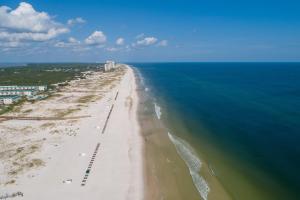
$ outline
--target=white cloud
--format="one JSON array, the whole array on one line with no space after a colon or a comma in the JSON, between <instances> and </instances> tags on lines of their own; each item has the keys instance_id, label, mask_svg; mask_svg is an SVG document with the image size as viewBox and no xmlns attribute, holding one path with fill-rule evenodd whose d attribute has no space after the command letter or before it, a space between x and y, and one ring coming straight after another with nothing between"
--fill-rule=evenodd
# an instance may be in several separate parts
<instances>
[{"instance_id":1,"label":"white cloud","mask_svg":"<svg viewBox=\"0 0 300 200\"><path fill-rule=\"evenodd\" d=\"M79 17L76 18L72 19L69 19L67 22L67 24L70 26L77 24L82 24L86 22L83 18Z\"/></svg>"},{"instance_id":2,"label":"white cloud","mask_svg":"<svg viewBox=\"0 0 300 200\"><path fill-rule=\"evenodd\" d=\"M158 40L157 38L153 37L146 37L142 39L137 41L136 44L138 46L147 46L155 44Z\"/></svg>"},{"instance_id":3,"label":"white cloud","mask_svg":"<svg viewBox=\"0 0 300 200\"><path fill-rule=\"evenodd\" d=\"M125 38L121 38L121 37L117 39L116 42L117 45L124 45L125 40L123 39Z\"/></svg>"},{"instance_id":4,"label":"white cloud","mask_svg":"<svg viewBox=\"0 0 300 200\"><path fill-rule=\"evenodd\" d=\"M109 47L105 49L110 52L115 52L120 50L120 48L113 47Z\"/></svg>"},{"instance_id":5,"label":"white cloud","mask_svg":"<svg viewBox=\"0 0 300 200\"><path fill-rule=\"evenodd\" d=\"M17 42L1 42L0 45L0 47L12 48L20 46L19 45L19 43Z\"/></svg>"},{"instance_id":6,"label":"white cloud","mask_svg":"<svg viewBox=\"0 0 300 200\"><path fill-rule=\"evenodd\" d=\"M130 46L131 45L126 45L125 50L127 52L131 51L132 50Z\"/></svg>"},{"instance_id":7,"label":"white cloud","mask_svg":"<svg viewBox=\"0 0 300 200\"><path fill-rule=\"evenodd\" d=\"M13 41L17 42L26 41L38 41L40 42L49 40L54 38L61 34L66 32L66 30L64 29L57 29L59 30L53 29L51 29L47 31L49 32L16 32L0 31L0 40L4 40L12 42Z\"/></svg>"},{"instance_id":8,"label":"white cloud","mask_svg":"<svg viewBox=\"0 0 300 200\"><path fill-rule=\"evenodd\" d=\"M0 27L22 31L39 32L46 32L50 29L54 28L58 29L60 28L60 24L52 20L50 16L45 12L37 12L29 3L21 2L18 7L14 10L6 6L1 6L0 9Z\"/></svg>"},{"instance_id":9,"label":"white cloud","mask_svg":"<svg viewBox=\"0 0 300 200\"><path fill-rule=\"evenodd\" d=\"M83 52L91 50L91 48L86 46L79 46L77 47L72 49L73 52Z\"/></svg>"},{"instance_id":10,"label":"white cloud","mask_svg":"<svg viewBox=\"0 0 300 200\"><path fill-rule=\"evenodd\" d=\"M139 34L134 38L139 39L144 38L145 34L143 33Z\"/></svg>"},{"instance_id":11,"label":"white cloud","mask_svg":"<svg viewBox=\"0 0 300 200\"><path fill-rule=\"evenodd\" d=\"M167 40L164 40L160 41L157 45L157 46L164 47L168 45L168 41Z\"/></svg>"},{"instance_id":12,"label":"white cloud","mask_svg":"<svg viewBox=\"0 0 300 200\"><path fill-rule=\"evenodd\" d=\"M0 42L3 43L17 44L22 45L22 42L39 41L46 41L54 38L69 31L65 26L53 20L54 19L45 12L37 12L30 3L21 2L18 7L14 10L6 6L0 6Z\"/></svg>"},{"instance_id":13,"label":"white cloud","mask_svg":"<svg viewBox=\"0 0 300 200\"><path fill-rule=\"evenodd\" d=\"M121 45L123 46L113 47L109 47L105 48L106 51L113 52L127 52L131 51L131 46L129 45L124 46L126 45Z\"/></svg>"},{"instance_id":14,"label":"white cloud","mask_svg":"<svg viewBox=\"0 0 300 200\"><path fill-rule=\"evenodd\" d=\"M72 50L74 52L82 52L86 51L91 50L91 47L84 44L80 41L73 37L70 37L66 40L68 41L60 41L54 44L54 47L61 48L68 48Z\"/></svg>"},{"instance_id":15,"label":"white cloud","mask_svg":"<svg viewBox=\"0 0 300 200\"><path fill-rule=\"evenodd\" d=\"M102 44L106 42L106 38L105 34L101 31L94 31L92 34L85 39L85 43L89 45L97 45Z\"/></svg>"},{"instance_id":16,"label":"white cloud","mask_svg":"<svg viewBox=\"0 0 300 200\"><path fill-rule=\"evenodd\" d=\"M55 47L64 48L69 47L69 44L65 42L61 41L54 44Z\"/></svg>"},{"instance_id":17,"label":"white cloud","mask_svg":"<svg viewBox=\"0 0 300 200\"><path fill-rule=\"evenodd\" d=\"M69 37L67 40L63 41L59 41L54 44L54 47L61 48L68 48L72 50L72 51L79 52L90 50L94 48L102 48L106 46L104 44L106 40L106 37L103 32L99 31L95 31L82 42L73 37Z\"/></svg>"},{"instance_id":18,"label":"white cloud","mask_svg":"<svg viewBox=\"0 0 300 200\"><path fill-rule=\"evenodd\" d=\"M70 47L75 48L80 47L78 46L82 43L73 37L69 37L67 41L63 42L65 41L56 42L58 43L54 44L55 47L66 48Z\"/></svg>"},{"instance_id":19,"label":"white cloud","mask_svg":"<svg viewBox=\"0 0 300 200\"><path fill-rule=\"evenodd\" d=\"M73 37L69 37L68 39L69 43L75 44L79 44L81 42L79 41Z\"/></svg>"},{"instance_id":20,"label":"white cloud","mask_svg":"<svg viewBox=\"0 0 300 200\"><path fill-rule=\"evenodd\" d=\"M168 41L166 40L161 40L159 41L156 37L150 36L152 37L145 37L145 34L143 33L136 36L136 42L135 42L130 45L134 48L139 48L148 46L152 46L154 45L158 47L164 47L168 45Z\"/></svg>"}]
</instances>

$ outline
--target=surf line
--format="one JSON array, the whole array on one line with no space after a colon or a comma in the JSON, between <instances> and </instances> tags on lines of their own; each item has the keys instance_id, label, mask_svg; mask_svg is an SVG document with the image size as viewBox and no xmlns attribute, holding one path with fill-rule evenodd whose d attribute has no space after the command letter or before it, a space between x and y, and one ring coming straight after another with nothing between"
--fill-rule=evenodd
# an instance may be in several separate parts
<instances>
[{"instance_id":1,"label":"surf line","mask_svg":"<svg viewBox=\"0 0 300 200\"><path fill-rule=\"evenodd\" d=\"M92 166L94 162L96 156L98 152L100 145L100 143L97 143L97 144L92 157L89 164L87 169L86 169L84 177L81 183L81 186L85 186L87 182L88 177L91 171Z\"/></svg>"},{"instance_id":2,"label":"surf line","mask_svg":"<svg viewBox=\"0 0 300 200\"><path fill-rule=\"evenodd\" d=\"M175 146L176 150L181 158L183 159L189 169L191 175L195 186L199 193L202 198L202 199L206 200L208 199L208 195L210 191L210 188L208 184L204 178L199 174L202 166L202 162L201 161L197 156L193 149L187 142L180 138L168 132L168 135L170 139Z\"/></svg>"}]
</instances>

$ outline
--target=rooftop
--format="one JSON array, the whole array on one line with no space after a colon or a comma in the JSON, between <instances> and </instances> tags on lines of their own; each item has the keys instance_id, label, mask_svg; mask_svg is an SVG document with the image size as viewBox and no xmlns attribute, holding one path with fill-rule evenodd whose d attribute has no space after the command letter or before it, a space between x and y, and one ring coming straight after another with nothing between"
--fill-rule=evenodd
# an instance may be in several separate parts
<instances>
[{"instance_id":1,"label":"rooftop","mask_svg":"<svg viewBox=\"0 0 300 200\"><path fill-rule=\"evenodd\" d=\"M0 99L9 99L7 98L15 99L22 98L19 96L13 95L15 96L0 96Z\"/></svg>"},{"instance_id":2,"label":"rooftop","mask_svg":"<svg viewBox=\"0 0 300 200\"><path fill-rule=\"evenodd\" d=\"M42 87L40 86L44 87L47 87L47 85L5 85L3 86L4 85L0 86L0 88L3 87L1 88L14 87Z\"/></svg>"}]
</instances>

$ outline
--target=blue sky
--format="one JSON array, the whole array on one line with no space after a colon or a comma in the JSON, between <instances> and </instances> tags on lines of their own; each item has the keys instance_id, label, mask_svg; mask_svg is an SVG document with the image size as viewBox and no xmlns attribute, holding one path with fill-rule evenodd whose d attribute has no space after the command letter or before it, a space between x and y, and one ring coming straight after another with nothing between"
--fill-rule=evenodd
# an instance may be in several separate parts
<instances>
[{"instance_id":1,"label":"blue sky","mask_svg":"<svg viewBox=\"0 0 300 200\"><path fill-rule=\"evenodd\" d=\"M227 0L186 0L182 1L176 0L128 1L108 0L103 1L99 0L35 0L27 1L1 0L0 5L0 62L53 62L70 61L95 62L110 59L126 62L185 61L300 61L300 2L295 0L288 0L284 1L272 0L233 1Z\"/></svg>"}]
</instances>

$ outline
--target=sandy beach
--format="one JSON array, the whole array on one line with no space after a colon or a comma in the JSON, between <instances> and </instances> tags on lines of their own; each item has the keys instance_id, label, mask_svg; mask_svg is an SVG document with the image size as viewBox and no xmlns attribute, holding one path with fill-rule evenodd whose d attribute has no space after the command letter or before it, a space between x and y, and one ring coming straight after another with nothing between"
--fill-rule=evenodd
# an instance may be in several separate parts
<instances>
[{"instance_id":1,"label":"sandy beach","mask_svg":"<svg viewBox=\"0 0 300 200\"><path fill-rule=\"evenodd\" d=\"M49 98L35 103L26 103L7 115L17 117L24 116L29 118L34 117L56 117L58 120L27 120L17 119L2 121L0 125L0 196L23 195L14 197L16 199L20 198L25 199L111 199L143 199L144 195L143 164L142 158L143 146L143 140L140 133L137 117L138 98L133 70L126 65L114 72L107 73L99 72L92 72L84 79L71 81L68 86L61 88L56 94Z\"/></svg>"}]
</instances>

